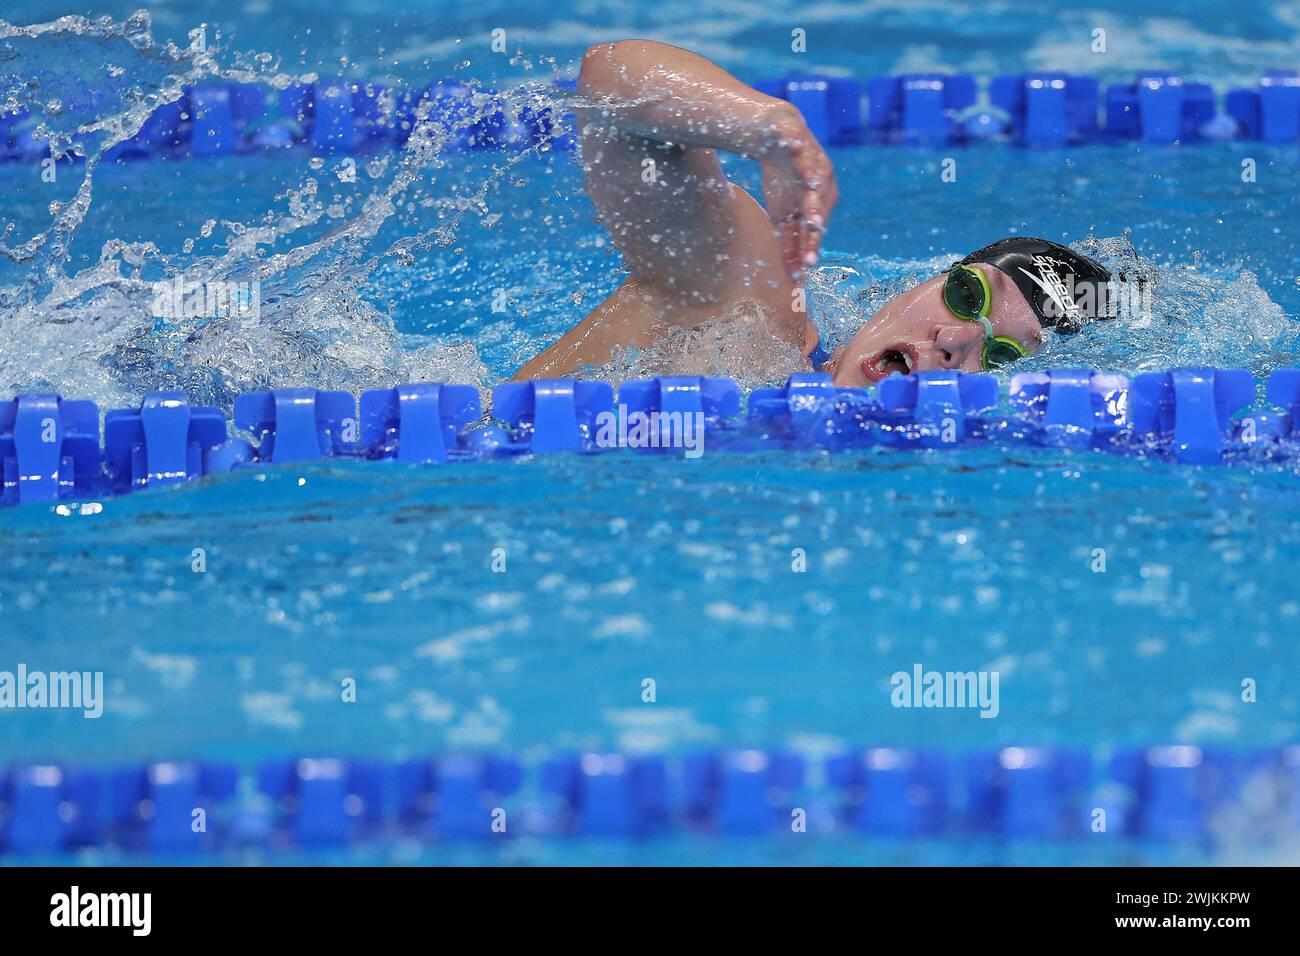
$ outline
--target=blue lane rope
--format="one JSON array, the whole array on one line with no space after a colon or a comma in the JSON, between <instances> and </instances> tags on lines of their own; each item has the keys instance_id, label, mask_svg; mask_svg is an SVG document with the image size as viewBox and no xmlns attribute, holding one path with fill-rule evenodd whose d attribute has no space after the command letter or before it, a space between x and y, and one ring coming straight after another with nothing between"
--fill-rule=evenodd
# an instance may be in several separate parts
<instances>
[{"instance_id":1,"label":"blue lane rope","mask_svg":"<svg viewBox=\"0 0 1300 956\"><path fill-rule=\"evenodd\" d=\"M1254 88L1230 88L1220 100L1209 84L1188 82L1176 71L1146 70L1131 83L1102 88L1096 77L1058 72L1035 72L993 76L983 86L970 74L922 73L859 79L815 74L758 79L754 88L797 105L818 141L838 147L863 143L951 146L1002 138L1029 147L1062 147L1130 141L1156 145L1243 139L1289 145L1300 141L1300 71L1268 69ZM402 146L410 136L421 104L455 150L522 148L574 148L573 117L544 102L511 111L502 92L444 80L422 89L387 83L334 78L273 93L256 84L206 82L184 88L181 97L155 111L136 135L108 152L109 162L148 158L237 155L301 146L318 153L354 153ZM0 115L0 161L31 162L49 158L50 146L28 108ZM575 88L573 80L559 79L552 86L557 95Z\"/></svg>"},{"instance_id":2,"label":"blue lane rope","mask_svg":"<svg viewBox=\"0 0 1300 956\"><path fill-rule=\"evenodd\" d=\"M1004 399L993 377L946 370L887 377L870 390L836 387L823 372L792 375L783 387L754 389L742 416L740 387L729 379L681 376L623 383L617 391L609 384L561 378L495 386L491 419L484 424L479 393L474 386L421 383L368 391L357 400L350 392L283 389L240 395L234 404L234 425L254 439L232 436L219 408L192 406L182 392L149 392L138 409L111 410L104 418L102 449L98 408L91 402L47 393L23 394L0 404L0 505L118 495L244 468L333 458L386 459L425 464L569 451L593 453L617 447L688 455L694 450L915 448L948 449L989 442L1098 450L1196 464L1300 461L1300 369L1275 370L1265 386L1270 409L1255 405L1256 381L1245 369L1182 368L1128 377L1085 369L1058 369L1012 376Z\"/></svg>"},{"instance_id":3,"label":"blue lane rope","mask_svg":"<svg viewBox=\"0 0 1300 956\"><path fill-rule=\"evenodd\" d=\"M556 104L539 94L536 102L508 110L502 92L452 81L437 82L421 90L375 82L333 79L272 92L257 84L205 83L185 87L177 100L157 108L135 136L111 148L104 156L107 163L147 159L173 160L191 156L239 156L301 146L315 153L351 154L401 147L412 136L420 109L426 109L433 126L447 136L446 148L457 151L510 148L572 149L576 144L571 113L556 113ZM25 107L0 115L0 162L34 162L50 157L50 142L39 132L39 118ZM573 80L557 79L549 93L557 98L576 88ZM102 99L93 90L87 99L92 102Z\"/></svg>"},{"instance_id":4,"label":"blue lane rope","mask_svg":"<svg viewBox=\"0 0 1300 956\"><path fill-rule=\"evenodd\" d=\"M1183 746L1158 746L1095 754L1082 749L1013 747L962 754L894 748L861 748L818 759L790 751L728 751L671 757L609 753L561 754L526 765L510 756L458 755L394 762L324 758L270 760L249 771L221 761L162 762L111 769L51 764L19 764L0 774L0 855L55 854L92 846L138 852L204 852L251 846L324 848L391 839L488 841L525 835L639 838L680 833L761 834L831 832L907 838L967 834L1046 841L1084 840L1102 835L1166 843L1212 845L1222 815L1233 815L1233 833L1248 833L1252 821L1266 832L1300 830L1300 746L1239 751Z\"/></svg>"}]
</instances>

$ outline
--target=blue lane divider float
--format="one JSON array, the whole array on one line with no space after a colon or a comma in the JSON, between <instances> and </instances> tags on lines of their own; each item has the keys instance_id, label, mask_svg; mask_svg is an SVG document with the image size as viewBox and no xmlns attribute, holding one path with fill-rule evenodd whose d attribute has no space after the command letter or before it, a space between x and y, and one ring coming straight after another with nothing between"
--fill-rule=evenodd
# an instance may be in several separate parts
<instances>
[{"instance_id":1,"label":"blue lane divider float","mask_svg":"<svg viewBox=\"0 0 1300 956\"><path fill-rule=\"evenodd\" d=\"M1111 86L1106 92L1106 134L1113 139L1132 139L1154 144L1189 143L1204 139L1202 132L1216 116L1215 96L1209 84L1187 83L1178 73L1150 71L1141 73L1134 84Z\"/></svg>"},{"instance_id":2,"label":"blue lane divider float","mask_svg":"<svg viewBox=\"0 0 1300 956\"><path fill-rule=\"evenodd\" d=\"M623 383L618 392L619 401L630 413L653 414L702 415L708 425L717 425L740 412L740 389L735 382L725 378L689 376L665 376L649 380Z\"/></svg>"},{"instance_id":3,"label":"blue lane divider float","mask_svg":"<svg viewBox=\"0 0 1300 956\"><path fill-rule=\"evenodd\" d=\"M972 829L1018 836L1063 839L1078 831L1088 819L1091 778L1090 755L1082 751L1009 748L993 754L978 754L968 758L966 821Z\"/></svg>"},{"instance_id":4,"label":"blue lane divider float","mask_svg":"<svg viewBox=\"0 0 1300 956\"><path fill-rule=\"evenodd\" d=\"M937 752L890 748L866 748L831 757L826 764L827 779L832 786L845 792L840 804L840 817L850 826L863 832L898 837L934 836L943 833L949 826L950 769L945 755Z\"/></svg>"},{"instance_id":5,"label":"blue lane divider float","mask_svg":"<svg viewBox=\"0 0 1300 956\"><path fill-rule=\"evenodd\" d=\"M1170 71L1143 70L1133 83L1110 85L1102 98L1096 77L1058 72L1036 72L990 77L981 99L981 84L970 74L921 73L860 79L812 73L758 79L754 88L797 105L818 141L837 147L867 142L942 146L1004 137L1027 147L1063 147L1130 140L1156 145L1236 139L1295 144L1300 138L1300 71L1283 69L1264 72L1257 87L1228 89L1220 109L1215 90ZM543 97L514 110L506 108L506 94L446 79L419 89L391 83L332 78L275 91L250 83L206 82L185 88L177 101L160 105L134 137L110 150L109 161L196 156L234 156L301 145L318 153L352 153L406 144L423 109L450 150L544 147L569 151L577 144L572 115ZM50 156L50 145L39 132L37 119L25 107L0 116L0 161L35 162ZM561 95L576 88L573 80L557 78L550 87Z\"/></svg>"},{"instance_id":6,"label":"blue lane divider float","mask_svg":"<svg viewBox=\"0 0 1300 956\"><path fill-rule=\"evenodd\" d=\"M206 475L204 451L225 442L227 429L225 417L219 409L212 407L191 407L182 392L158 392L147 395L138 410L118 410L107 413L104 424L104 465L108 483L114 492L123 493L138 489L182 482Z\"/></svg>"},{"instance_id":7,"label":"blue lane divider float","mask_svg":"<svg viewBox=\"0 0 1300 956\"><path fill-rule=\"evenodd\" d=\"M463 457L468 453L459 447L462 429L482 416L481 403L477 387L464 385L441 385L424 383L364 392L360 400L360 440L373 457L391 457L407 463L430 463L446 461L452 456Z\"/></svg>"},{"instance_id":8,"label":"blue lane divider float","mask_svg":"<svg viewBox=\"0 0 1300 956\"><path fill-rule=\"evenodd\" d=\"M1283 411L1278 417L1278 431L1284 437L1294 439L1300 438L1300 369L1282 369L1274 372L1268 380L1266 388L1266 398L1272 405L1280 407Z\"/></svg>"},{"instance_id":9,"label":"blue lane divider float","mask_svg":"<svg viewBox=\"0 0 1300 956\"><path fill-rule=\"evenodd\" d=\"M247 846L329 848L394 839L436 841L509 839L517 836L643 838L680 832L748 836L796 833L801 818L815 831L901 839L969 834L1009 840L1060 841L1109 838L1210 846L1218 819L1230 814L1236 840L1253 825L1271 840L1281 827L1300 831L1300 746L1237 751L1191 746L1126 747L1105 755L1071 748L1010 747L966 754L872 746L814 758L791 751L742 750L672 756L609 753L557 754L528 764L508 755L464 754L394 762L327 757L269 761L245 770L224 762L171 761L109 769L51 764L16 765L0 771L0 855L19 857L96 847L138 853L203 853Z\"/></svg>"},{"instance_id":10,"label":"blue lane divider float","mask_svg":"<svg viewBox=\"0 0 1300 956\"><path fill-rule=\"evenodd\" d=\"M233 425L254 438L231 435L219 409L191 406L182 392L148 393L138 408L107 413L102 452L96 404L47 394L25 394L0 404L0 464L4 472L2 505L130 493L242 468L339 458L386 459L422 464L568 451L593 453L612 448L749 450L770 447L838 450L869 447L949 449L987 441L1098 450L1204 465L1246 460L1300 461L1300 369L1277 370L1264 389L1270 408L1256 402L1256 381L1246 369L1183 368L1128 377L1086 369L1058 369L1012 376L1004 403L994 377L942 369L886 378L871 389L837 388L826 373L793 374L782 387L754 389L743 415L739 385L727 379L685 376L622 383L617 395L608 383L561 379L506 383L493 388L491 418L487 422L475 386L417 383L363 392L359 402L350 392L289 389L248 393L236 398Z\"/></svg>"},{"instance_id":11,"label":"blue lane divider float","mask_svg":"<svg viewBox=\"0 0 1300 956\"><path fill-rule=\"evenodd\" d=\"M370 760L348 761L335 758L314 759L268 762L257 768L257 790L271 804L269 830L276 838L303 846L339 845L369 839L379 832L384 820L385 778L386 768L381 762ZM267 829L258 826L255 832L266 833Z\"/></svg>"},{"instance_id":12,"label":"blue lane divider float","mask_svg":"<svg viewBox=\"0 0 1300 956\"><path fill-rule=\"evenodd\" d=\"M867 129L873 142L927 145L948 143L960 138L958 115L975 104L977 93L976 81L972 76L961 74L949 75L933 73L878 77L871 80L868 88L869 106Z\"/></svg>"},{"instance_id":13,"label":"blue lane divider float","mask_svg":"<svg viewBox=\"0 0 1300 956\"><path fill-rule=\"evenodd\" d=\"M993 78L989 87L989 102L1010 117L1007 129L998 131L1008 133L1020 144L1032 147L1053 147L1097 142L1099 135L1098 119L1099 85L1096 78L1062 73L1026 73L1015 75L1001 75Z\"/></svg>"},{"instance_id":14,"label":"blue lane divider float","mask_svg":"<svg viewBox=\"0 0 1300 956\"><path fill-rule=\"evenodd\" d=\"M554 757L545 762L540 769L541 787L560 799L560 806L554 814L554 826L559 832L598 836L644 836L667 829L671 821L669 784L667 762L661 757L595 753Z\"/></svg>"},{"instance_id":15,"label":"blue lane divider float","mask_svg":"<svg viewBox=\"0 0 1300 956\"><path fill-rule=\"evenodd\" d=\"M357 400L351 393L340 391L319 391L308 389L281 389L276 391L247 393L235 399L234 424L257 437L256 461L276 464L314 460L339 454L355 441L357 422Z\"/></svg>"},{"instance_id":16,"label":"blue lane divider float","mask_svg":"<svg viewBox=\"0 0 1300 956\"><path fill-rule=\"evenodd\" d=\"M418 839L483 837L501 824L493 816L497 807L519 790L524 776L521 764L515 758L486 755L452 755L441 758L407 761L395 767L396 820L402 833Z\"/></svg>"},{"instance_id":17,"label":"blue lane divider float","mask_svg":"<svg viewBox=\"0 0 1300 956\"><path fill-rule=\"evenodd\" d=\"M1255 89L1236 88L1229 91L1225 99L1225 112L1238 123L1241 137L1275 143L1295 143L1300 135L1300 73L1295 70L1267 70Z\"/></svg>"},{"instance_id":18,"label":"blue lane divider float","mask_svg":"<svg viewBox=\"0 0 1300 956\"><path fill-rule=\"evenodd\" d=\"M882 409L888 417L882 424L882 443L898 447L916 443L928 448L952 446L984 435L982 414L991 410L998 404L999 390L997 381L991 377L948 370L918 372L908 376L891 376L878 383L876 391Z\"/></svg>"},{"instance_id":19,"label":"blue lane divider float","mask_svg":"<svg viewBox=\"0 0 1300 956\"><path fill-rule=\"evenodd\" d=\"M160 762L143 767L124 768L105 775L105 782L108 792L108 837L114 844L134 851L198 851L215 849L217 836L224 829L219 809L235 797L239 771L232 765L218 762L194 763ZM80 811L87 806L83 803L70 803ZM214 808L214 817L209 822L207 808Z\"/></svg>"},{"instance_id":20,"label":"blue lane divider float","mask_svg":"<svg viewBox=\"0 0 1300 956\"><path fill-rule=\"evenodd\" d=\"M618 390L619 418L627 421L631 429L626 436L620 433L618 441L648 450L680 448L687 439L703 441L706 432L710 441L717 441L719 429L725 429L740 411L741 399L739 386L729 379L693 376L666 376L650 380L624 383ZM644 434L639 436L635 430L638 425L644 427Z\"/></svg>"},{"instance_id":21,"label":"blue lane divider float","mask_svg":"<svg viewBox=\"0 0 1300 956\"><path fill-rule=\"evenodd\" d=\"M1259 754L1237 755L1187 746L1163 746L1143 752L1123 751L1113 759L1112 777L1123 786L1122 795L1127 804L1121 810L1124 832L1131 835L1145 834L1157 839L1187 842L1208 838L1213 808L1233 799L1239 791L1244 779L1261 766L1267 766L1267 757ZM1295 787L1295 768L1292 764L1288 775L1291 786Z\"/></svg>"},{"instance_id":22,"label":"blue lane divider float","mask_svg":"<svg viewBox=\"0 0 1300 956\"><path fill-rule=\"evenodd\" d=\"M595 447L599 415L612 413L615 391L607 383L560 379L550 379L530 382L511 382L496 386L492 391L494 416L508 427L510 435L505 447L536 452L590 450Z\"/></svg>"},{"instance_id":23,"label":"blue lane divider float","mask_svg":"<svg viewBox=\"0 0 1300 956\"><path fill-rule=\"evenodd\" d=\"M1030 429L1026 437L1032 442L1052 445L1106 447L1121 435L1127 421L1129 380L1121 375L1097 373L1090 369L1056 369L1045 372L1018 374L1011 379L1008 396L1011 405L1021 411Z\"/></svg>"},{"instance_id":24,"label":"blue lane divider float","mask_svg":"<svg viewBox=\"0 0 1300 956\"><path fill-rule=\"evenodd\" d=\"M857 79L819 75L793 75L777 79L760 79L754 85L755 89L770 96L787 101L798 107L818 141L830 145L851 145L861 142L863 133L862 116L862 85Z\"/></svg>"},{"instance_id":25,"label":"blue lane divider float","mask_svg":"<svg viewBox=\"0 0 1300 956\"><path fill-rule=\"evenodd\" d=\"M794 808L792 792L803 784L806 776L805 760L796 753L749 750L732 753L695 755L683 759L681 765L681 791L686 817L700 828L728 834L757 834L769 832L789 821Z\"/></svg>"},{"instance_id":26,"label":"blue lane divider float","mask_svg":"<svg viewBox=\"0 0 1300 956\"><path fill-rule=\"evenodd\" d=\"M54 500L87 493L94 485L100 470L100 441L98 408L92 401L64 400L58 395L41 393L17 396L13 401L0 403L0 465L3 469L3 493L0 499L5 504Z\"/></svg>"},{"instance_id":27,"label":"blue lane divider float","mask_svg":"<svg viewBox=\"0 0 1300 956\"><path fill-rule=\"evenodd\" d=\"M1179 461L1193 463L1212 463L1220 461L1226 444L1234 434L1234 414L1253 400L1255 394L1254 379L1246 369L1185 368L1139 375L1133 380L1130 392L1132 431L1136 437L1149 437L1156 442L1171 443L1174 456Z\"/></svg>"},{"instance_id":28,"label":"blue lane divider float","mask_svg":"<svg viewBox=\"0 0 1300 956\"><path fill-rule=\"evenodd\" d=\"M46 765L12 767L0 780L0 852L18 854L57 851L75 847L93 845L105 840L102 812L102 794L103 780L101 771Z\"/></svg>"},{"instance_id":29,"label":"blue lane divider float","mask_svg":"<svg viewBox=\"0 0 1300 956\"><path fill-rule=\"evenodd\" d=\"M760 430L759 436L792 447L818 447L839 448L868 445L874 441L873 421L880 409L873 393L860 390L834 387L830 375L818 373L801 373L790 376L783 387L756 389L751 392L748 405L749 420Z\"/></svg>"}]
</instances>

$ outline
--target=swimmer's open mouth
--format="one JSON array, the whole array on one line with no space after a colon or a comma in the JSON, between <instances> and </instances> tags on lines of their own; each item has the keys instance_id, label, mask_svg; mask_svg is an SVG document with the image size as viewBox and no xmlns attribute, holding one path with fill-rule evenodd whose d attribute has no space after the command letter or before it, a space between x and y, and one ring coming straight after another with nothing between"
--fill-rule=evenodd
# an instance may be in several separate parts
<instances>
[{"instance_id":1,"label":"swimmer's open mouth","mask_svg":"<svg viewBox=\"0 0 1300 956\"><path fill-rule=\"evenodd\" d=\"M919 358L917 350L911 345L904 343L897 343L876 353L862 362L860 368L869 381L879 381L896 372L905 375L910 374L917 366Z\"/></svg>"}]
</instances>

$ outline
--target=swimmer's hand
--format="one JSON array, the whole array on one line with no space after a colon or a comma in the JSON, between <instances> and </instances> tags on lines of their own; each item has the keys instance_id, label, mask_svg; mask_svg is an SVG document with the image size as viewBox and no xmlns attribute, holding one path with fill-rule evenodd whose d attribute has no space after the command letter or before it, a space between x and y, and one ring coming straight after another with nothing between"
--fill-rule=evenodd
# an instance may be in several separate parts
<instances>
[{"instance_id":1,"label":"swimmer's hand","mask_svg":"<svg viewBox=\"0 0 1300 956\"><path fill-rule=\"evenodd\" d=\"M772 108L764 119L769 128L768 143L758 158L761 164L764 202L776 229L786 267L793 277L801 276L802 270L817 264L823 234L839 195L831 162L795 107L783 103Z\"/></svg>"}]
</instances>

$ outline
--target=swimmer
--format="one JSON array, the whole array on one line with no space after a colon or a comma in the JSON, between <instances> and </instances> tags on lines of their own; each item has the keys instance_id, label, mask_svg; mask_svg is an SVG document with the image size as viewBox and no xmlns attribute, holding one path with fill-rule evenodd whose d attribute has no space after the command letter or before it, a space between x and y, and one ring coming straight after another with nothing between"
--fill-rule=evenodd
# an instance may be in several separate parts
<instances>
[{"instance_id":1,"label":"swimmer","mask_svg":"<svg viewBox=\"0 0 1300 956\"><path fill-rule=\"evenodd\" d=\"M802 352L808 362L790 373L813 369L830 373L838 387L866 387L892 374L947 368L973 372L1010 363L1040 348L1046 327L1068 334L1092 318L1105 317L1107 269L1058 243L1024 237L1005 238L966 257L947 271L888 301L849 342L828 356L802 304L803 272L815 264L838 194L833 165L793 104L759 93L709 61L687 51L652 41L629 40L594 46L584 53L578 91L587 105L576 110L585 187L631 275L580 323L516 373L517 380L565 376L583 366L609 363L616 351L631 346L647 348L672 327L692 329L745 305L756 305L773 335ZM731 152L760 163L764 206L725 177L717 151Z\"/></svg>"}]
</instances>

